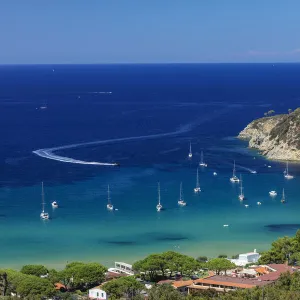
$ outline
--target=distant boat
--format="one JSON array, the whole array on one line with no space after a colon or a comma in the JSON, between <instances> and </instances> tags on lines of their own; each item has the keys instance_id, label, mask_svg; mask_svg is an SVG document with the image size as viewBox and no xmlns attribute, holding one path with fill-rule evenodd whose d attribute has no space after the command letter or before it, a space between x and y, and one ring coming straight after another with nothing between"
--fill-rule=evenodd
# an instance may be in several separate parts
<instances>
[{"instance_id":1,"label":"distant boat","mask_svg":"<svg viewBox=\"0 0 300 300\"><path fill-rule=\"evenodd\" d=\"M216 176L217 176L217 172L213 172L213 175Z\"/></svg>"},{"instance_id":2,"label":"distant boat","mask_svg":"<svg viewBox=\"0 0 300 300\"><path fill-rule=\"evenodd\" d=\"M186 206L186 202L183 200L182 185L182 181L180 184L180 196L178 201L178 205L182 206Z\"/></svg>"},{"instance_id":3,"label":"distant boat","mask_svg":"<svg viewBox=\"0 0 300 300\"><path fill-rule=\"evenodd\" d=\"M243 188L242 175L240 175L240 192L239 196L238 196L240 201L246 200L245 199L244 192Z\"/></svg>"},{"instance_id":4,"label":"distant boat","mask_svg":"<svg viewBox=\"0 0 300 300\"><path fill-rule=\"evenodd\" d=\"M273 197L277 196L277 192L275 191L271 191L270 190L269 195Z\"/></svg>"},{"instance_id":5,"label":"distant boat","mask_svg":"<svg viewBox=\"0 0 300 300\"><path fill-rule=\"evenodd\" d=\"M223 227L228 227L229 225L228 224L224 224Z\"/></svg>"},{"instance_id":6,"label":"distant boat","mask_svg":"<svg viewBox=\"0 0 300 300\"><path fill-rule=\"evenodd\" d=\"M261 205L261 202L257 202L257 205Z\"/></svg>"},{"instance_id":7,"label":"distant boat","mask_svg":"<svg viewBox=\"0 0 300 300\"><path fill-rule=\"evenodd\" d=\"M44 192L44 186L42 181L42 211L40 215L40 218L45 220L49 219L49 215L46 211L45 213L45 207Z\"/></svg>"},{"instance_id":8,"label":"distant boat","mask_svg":"<svg viewBox=\"0 0 300 300\"><path fill-rule=\"evenodd\" d=\"M285 192L283 187L282 197L281 202L281 203L285 203L286 201L285 196Z\"/></svg>"},{"instance_id":9,"label":"distant boat","mask_svg":"<svg viewBox=\"0 0 300 300\"><path fill-rule=\"evenodd\" d=\"M207 165L204 161L203 156L203 151L201 151L201 160L199 164L199 165L203 167L207 167Z\"/></svg>"},{"instance_id":10,"label":"distant boat","mask_svg":"<svg viewBox=\"0 0 300 300\"><path fill-rule=\"evenodd\" d=\"M58 208L58 204L57 201L53 201L51 204L53 208Z\"/></svg>"},{"instance_id":11,"label":"distant boat","mask_svg":"<svg viewBox=\"0 0 300 300\"><path fill-rule=\"evenodd\" d=\"M111 204L110 193L109 184L108 186L108 192L107 190L108 194L108 198L107 209L111 211L113 210L113 205Z\"/></svg>"},{"instance_id":12,"label":"distant boat","mask_svg":"<svg viewBox=\"0 0 300 300\"><path fill-rule=\"evenodd\" d=\"M253 174L256 174L258 172L254 170L249 171Z\"/></svg>"},{"instance_id":13,"label":"distant boat","mask_svg":"<svg viewBox=\"0 0 300 300\"><path fill-rule=\"evenodd\" d=\"M199 185L199 180L198 167L197 170L196 183L196 187L194 188L194 192L197 193L201 192L200 183Z\"/></svg>"},{"instance_id":14,"label":"distant boat","mask_svg":"<svg viewBox=\"0 0 300 300\"><path fill-rule=\"evenodd\" d=\"M239 179L236 175L235 162L234 160L233 173L233 174L231 178L230 177L230 181L234 183L238 183L239 181Z\"/></svg>"},{"instance_id":15,"label":"distant boat","mask_svg":"<svg viewBox=\"0 0 300 300\"><path fill-rule=\"evenodd\" d=\"M247 204L245 204L245 207L248 208L250 206Z\"/></svg>"},{"instance_id":16,"label":"distant boat","mask_svg":"<svg viewBox=\"0 0 300 300\"><path fill-rule=\"evenodd\" d=\"M289 174L288 166L288 162L287 160L286 167L286 168L284 172L284 177L287 179L293 179L294 177L294 176Z\"/></svg>"},{"instance_id":17,"label":"distant boat","mask_svg":"<svg viewBox=\"0 0 300 300\"><path fill-rule=\"evenodd\" d=\"M192 158L193 154L192 156L191 142L190 143L190 147L188 157L191 158Z\"/></svg>"},{"instance_id":18,"label":"distant boat","mask_svg":"<svg viewBox=\"0 0 300 300\"><path fill-rule=\"evenodd\" d=\"M160 183L158 183L158 204L156 205L156 209L158 212L162 210L163 206L162 208L161 202L160 189Z\"/></svg>"}]
</instances>

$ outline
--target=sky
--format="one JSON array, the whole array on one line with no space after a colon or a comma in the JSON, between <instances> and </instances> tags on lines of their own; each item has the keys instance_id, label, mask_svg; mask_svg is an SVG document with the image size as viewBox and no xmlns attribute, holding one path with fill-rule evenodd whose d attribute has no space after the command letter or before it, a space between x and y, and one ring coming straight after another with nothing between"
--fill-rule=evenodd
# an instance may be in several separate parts
<instances>
[{"instance_id":1,"label":"sky","mask_svg":"<svg viewBox=\"0 0 300 300\"><path fill-rule=\"evenodd\" d=\"M285 62L300 62L300 0L294 0L145 0L0 0L0 64L76 64L111 63L176 63Z\"/></svg>"}]
</instances>

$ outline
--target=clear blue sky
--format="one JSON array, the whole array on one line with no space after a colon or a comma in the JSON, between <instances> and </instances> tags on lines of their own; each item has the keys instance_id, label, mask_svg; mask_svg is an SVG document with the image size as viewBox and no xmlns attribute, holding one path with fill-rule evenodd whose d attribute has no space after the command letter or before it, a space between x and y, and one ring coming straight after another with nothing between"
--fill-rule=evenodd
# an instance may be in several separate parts
<instances>
[{"instance_id":1,"label":"clear blue sky","mask_svg":"<svg viewBox=\"0 0 300 300\"><path fill-rule=\"evenodd\" d=\"M300 62L300 0L142 0L4 0L0 2L0 64L71 63L132 63L199 62Z\"/></svg>"}]
</instances>

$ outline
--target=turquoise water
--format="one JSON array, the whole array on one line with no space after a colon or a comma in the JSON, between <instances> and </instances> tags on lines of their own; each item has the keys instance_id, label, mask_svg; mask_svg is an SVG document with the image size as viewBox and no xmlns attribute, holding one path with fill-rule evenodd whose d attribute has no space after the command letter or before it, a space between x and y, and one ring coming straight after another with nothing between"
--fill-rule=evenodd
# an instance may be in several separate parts
<instances>
[{"instance_id":1,"label":"turquoise water","mask_svg":"<svg viewBox=\"0 0 300 300\"><path fill-rule=\"evenodd\" d=\"M289 181L283 178L284 163L267 161L256 152L246 148L248 144L233 137L252 120L259 117L270 107L281 113L295 106L300 95L300 88L294 78L300 75L300 65L279 65L280 73L266 65L255 66L249 65L185 65L181 66L57 66L54 78L47 77L47 66L0 70L4 74L0 98L0 125L6 129L1 140L0 191L0 267L19 267L25 264L38 263L60 268L70 260L97 261L109 266L115 261L132 262L154 252L173 250L195 256L205 255L212 257L221 254L231 255L255 249L265 251L278 236L294 234L300 224L300 204L299 197L300 169L298 164L290 164L290 172L297 177ZM120 162L121 167L112 167L67 163L34 155L33 150L58 146L62 147L56 154L83 161ZM239 186L230 182L233 159L237 164L237 175L242 174L247 199L244 204L238 200ZM45 183L47 210L52 218L48 221L40 221L41 201L41 180ZM199 169L200 183L202 191L198 196L193 193L201 149L208 167ZM110 185L112 202L117 211L106 211L107 184ZM187 207L178 207L179 187L181 180ZM161 200L164 210L156 213L158 180L161 185ZM281 188L285 188L287 203L280 204ZM193 160L187 159L190 140L192 144ZM43 111L36 108L47 99L48 108ZM53 211L50 204L55 199L61 207ZM273 199L267 192L276 189L279 195ZM95 93L95 91L112 91L112 94ZM84 143L74 147L63 147L76 143ZM257 82L257 74L266 75ZM94 145L85 144L92 141L99 141Z\"/></svg>"}]
</instances>

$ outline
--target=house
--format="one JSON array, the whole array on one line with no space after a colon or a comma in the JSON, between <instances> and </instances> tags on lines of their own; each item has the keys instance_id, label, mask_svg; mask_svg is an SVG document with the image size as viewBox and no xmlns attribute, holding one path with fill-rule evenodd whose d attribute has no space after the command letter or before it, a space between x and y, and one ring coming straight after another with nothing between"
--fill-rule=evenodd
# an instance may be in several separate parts
<instances>
[{"instance_id":1,"label":"house","mask_svg":"<svg viewBox=\"0 0 300 300\"><path fill-rule=\"evenodd\" d=\"M115 262L115 267L111 268L108 269L108 272L115 273L122 273L128 275L134 275L134 272L131 264L126 263L122 262Z\"/></svg>"},{"instance_id":2,"label":"house","mask_svg":"<svg viewBox=\"0 0 300 300\"><path fill-rule=\"evenodd\" d=\"M95 287L89 290L89 299L94 300L104 300L108 299L106 292L100 289L99 285L98 287Z\"/></svg>"},{"instance_id":3,"label":"house","mask_svg":"<svg viewBox=\"0 0 300 300\"><path fill-rule=\"evenodd\" d=\"M258 280L266 282L274 282L279 279L280 275L283 273L288 272L292 273L296 271L296 269L292 267L285 264L269 264L265 266L264 265L265 271L266 272L262 275L258 277Z\"/></svg>"},{"instance_id":4,"label":"house","mask_svg":"<svg viewBox=\"0 0 300 300\"><path fill-rule=\"evenodd\" d=\"M256 252L256 250L255 248L253 252L252 252L241 254L240 253L238 259L228 259L236 265L239 266L244 266L250 263L256 263L260 257L259 253Z\"/></svg>"},{"instance_id":5,"label":"house","mask_svg":"<svg viewBox=\"0 0 300 300\"><path fill-rule=\"evenodd\" d=\"M227 276L215 275L212 276L198 279L194 281L195 282L188 287L188 293L191 294L197 293L197 291L201 290L214 289L219 292L224 292L233 291L239 289L245 289L252 288L258 286L263 286L269 283L265 281L259 281L258 279L244 278Z\"/></svg>"},{"instance_id":6,"label":"house","mask_svg":"<svg viewBox=\"0 0 300 300\"><path fill-rule=\"evenodd\" d=\"M192 285L194 281L192 280L181 280L179 281L174 281L172 284L172 286L176 289L181 293L183 294L187 294L188 292L188 286Z\"/></svg>"}]
</instances>

